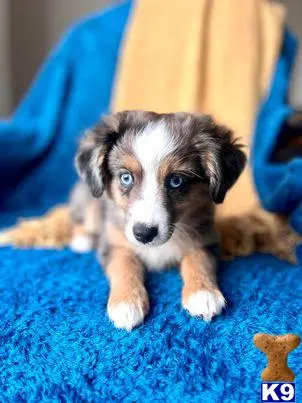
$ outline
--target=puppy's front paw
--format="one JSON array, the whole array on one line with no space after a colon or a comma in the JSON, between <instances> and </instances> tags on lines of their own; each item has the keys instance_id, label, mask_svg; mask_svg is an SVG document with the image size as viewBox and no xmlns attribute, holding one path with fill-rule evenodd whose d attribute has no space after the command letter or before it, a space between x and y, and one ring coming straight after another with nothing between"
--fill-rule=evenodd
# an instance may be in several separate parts
<instances>
[{"instance_id":1,"label":"puppy's front paw","mask_svg":"<svg viewBox=\"0 0 302 403\"><path fill-rule=\"evenodd\" d=\"M206 321L210 321L214 316L219 315L226 305L226 302L221 292L217 289L218 290L202 290L189 294L188 298L183 298L182 304L185 309L193 316L198 316L202 317Z\"/></svg>"},{"instance_id":2,"label":"puppy's front paw","mask_svg":"<svg viewBox=\"0 0 302 403\"><path fill-rule=\"evenodd\" d=\"M77 234L73 236L70 243L70 247L72 251L79 253L85 253L90 252L93 248L93 238L90 234L80 233L82 234Z\"/></svg>"},{"instance_id":3,"label":"puppy's front paw","mask_svg":"<svg viewBox=\"0 0 302 403\"><path fill-rule=\"evenodd\" d=\"M133 291L127 296L124 295L119 297L116 295L111 295L109 300L107 309L109 317L116 327L130 331L135 327L143 323L145 317L149 310L149 303L148 296L145 289L142 289Z\"/></svg>"}]
</instances>

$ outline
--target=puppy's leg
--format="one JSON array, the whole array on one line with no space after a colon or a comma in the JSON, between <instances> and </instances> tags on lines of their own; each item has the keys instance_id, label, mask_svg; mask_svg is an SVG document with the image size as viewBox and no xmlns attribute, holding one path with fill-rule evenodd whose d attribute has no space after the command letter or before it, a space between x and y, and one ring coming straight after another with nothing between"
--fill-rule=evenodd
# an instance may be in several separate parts
<instances>
[{"instance_id":1,"label":"puppy's leg","mask_svg":"<svg viewBox=\"0 0 302 403\"><path fill-rule=\"evenodd\" d=\"M116 327L125 329L129 331L136 326L142 323L149 309L149 302L147 293L144 284L144 272L143 265L130 249L119 247L113 247L109 254L109 259L106 268L107 275L109 279L111 287L109 299L107 308L109 317L113 322Z\"/></svg>"},{"instance_id":2,"label":"puppy's leg","mask_svg":"<svg viewBox=\"0 0 302 403\"><path fill-rule=\"evenodd\" d=\"M217 285L216 278L216 258L205 250L192 250L185 255L181 264L181 273L183 278L184 284L182 292L182 306L193 316L198 316L203 317L204 320L209 321L213 318L212 317L219 314L225 306L225 300Z\"/></svg>"},{"instance_id":3,"label":"puppy's leg","mask_svg":"<svg viewBox=\"0 0 302 403\"><path fill-rule=\"evenodd\" d=\"M93 198L86 184L79 182L75 187L72 194L70 202L72 219L74 224L72 231L72 236L70 244L71 249L77 252L82 253L89 252L94 248L96 239L98 236L100 231L101 209L100 200Z\"/></svg>"}]
</instances>

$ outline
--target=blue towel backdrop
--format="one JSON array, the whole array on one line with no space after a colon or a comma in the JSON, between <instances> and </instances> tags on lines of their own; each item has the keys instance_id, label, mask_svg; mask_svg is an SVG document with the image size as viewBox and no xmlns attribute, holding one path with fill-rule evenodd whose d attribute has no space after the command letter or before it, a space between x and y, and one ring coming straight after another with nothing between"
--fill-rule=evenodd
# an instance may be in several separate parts
<instances>
[{"instance_id":1,"label":"blue towel backdrop","mask_svg":"<svg viewBox=\"0 0 302 403\"><path fill-rule=\"evenodd\" d=\"M271 154L276 143L280 132L286 118L294 112L292 107L288 104L287 99L291 72L295 59L297 44L295 37L287 30L285 30L283 44L279 58L277 62L271 88L259 111L254 134L254 142L252 150L252 161L253 170L256 186L262 202L266 209L275 212L285 213L290 215L292 225L298 232L302 234L302 158L297 158L285 164L275 164L270 161Z\"/></svg>"},{"instance_id":2,"label":"blue towel backdrop","mask_svg":"<svg viewBox=\"0 0 302 403\"><path fill-rule=\"evenodd\" d=\"M129 1L118 7L88 19L70 30L53 51L42 67L37 77L11 120L0 124L0 209L1 213L0 222L2 226L12 224L19 215L26 216L36 214L41 214L44 210L57 203L66 201L69 190L76 177L73 162L78 139L84 129L94 124L102 114L108 112L114 75L122 36L131 5Z\"/></svg>"}]
</instances>

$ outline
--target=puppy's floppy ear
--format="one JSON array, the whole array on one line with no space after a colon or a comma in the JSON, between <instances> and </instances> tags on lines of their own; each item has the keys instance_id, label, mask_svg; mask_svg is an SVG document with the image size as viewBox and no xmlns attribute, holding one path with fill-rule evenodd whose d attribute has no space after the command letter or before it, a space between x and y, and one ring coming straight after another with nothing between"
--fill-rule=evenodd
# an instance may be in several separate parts
<instances>
[{"instance_id":1,"label":"puppy's floppy ear","mask_svg":"<svg viewBox=\"0 0 302 403\"><path fill-rule=\"evenodd\" d=\"M241 149L242 145L238 144L234 138L232 131L225 127L216 124L210 116L202 116L198 118L198 136L197 146L201 154L201 162L207 178L209 182L209 186L213 201L218 204L223 202L227 191L234 185L244 168L246 163L246 156Z\"/></svg>"},{"instance_id":2,"label":"puppy's floppy ear","mask_svg":"<svg viewBox=\"0 0 302 403\"><path fill-rule=\"evenodd\" d=\"M107 173L107 158L108 154L116 142L119 136L119 128L120 114L105 116L96 126L86 132L84 137L81 142L75 159L75 163L78 173L82 180L87 183L94 197L100 197L104 190L104 185Z\"/></svg>"}]
</instances>

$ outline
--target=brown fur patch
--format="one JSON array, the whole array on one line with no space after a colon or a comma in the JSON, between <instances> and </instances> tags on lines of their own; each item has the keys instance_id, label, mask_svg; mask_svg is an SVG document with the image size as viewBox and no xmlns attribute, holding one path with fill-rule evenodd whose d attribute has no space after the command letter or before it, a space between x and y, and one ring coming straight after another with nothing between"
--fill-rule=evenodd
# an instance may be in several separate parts
<instances>
[{"instance_id":1,"label":"brown fur patch","mask_svg":"<svg viewBox=\"0 0 302 403\"><path fill-rule=\"evenodd\" d=\"M142 306L145 314L146 314L149 308L149 302L147 293L144 286L144 278L143 267L140 261L131 250L124 247L114 247L110 253L110 258L106 268L106 272L110 282L111 287L108 305L111 309L112 308L122 302L133 304L138 304Z\"/></svg>"},{"instance_id":2,"label":"brown fur patch","mask_svg":"<svg viewBox=\"0 0 302 403\"><path fill-rule=\"evenodd\" d=\"M136 158L133 155L129 154L122 153L121 156L121 160L120 162L121 166L125 168L131 172L135 177L136 178L140 178L142 175L142 168L140 164Z\"/></svg>"},{"instance_id":3,"label":"brown fur patch","mask_svg":"<svg viewBox=\"0 0 302 403\"><path fill-rule=\"evenodd\" d=\"M114 178L111 183L110 190L110 194L112 199L113 199L117 206L118 206L124 211L126 211L129 203L127 195L123 195L121 191L120 184L119 186L118 178Z\"/></svg>"},{"instance_id":4,"label":"brown fur patch","mask_svg":"<svg viewBox=\"0 0 302 403\"><path fill-rule=\"evenodd\" d=\"M219 292L216 282L216 264L215 259L211 256L204 250L190 250L185 256L181 264L181 272L184 283L184 285L182 293L182 297L185 302L188 299L190 295L202 290L217 291Z\"/></svg>"},{"instance_id":5,"label":"brown fur patch","mask_svg":"<svg viewBox=\"0 0 302 403\"><path fill-rule=\"evenodd\" d=\"M139 194L143 177L143 173L142 168L139 162L128 148L124 146L116 148L113 154L114 156L111 161L111 165L113 176L110 184L109 182L109 191L108 193L117 206L121 208L125 213L131 203ZM134 186L131 188L130 193L123 190L120 184L119 174L125 169L129 171L134 178Z\"/></svg>"},{"instance_id":6,"label":"brown fur patch","mask_svg":"<svg viewBox=\"0 0 302 403\"><path fill-rule=\"evenodd\" d=\"M187 173L190 175L196 176L196 178L198 174L194 171L197 171L199 167L196 162L192 156L190 157L187 152L183 156L181 152L176 155L171 155L166 158L161 165L158 172L158 179L159 183L163 183L167 176L172 173L181 173L179 172Z\"/></svg>"}]
</instances>

